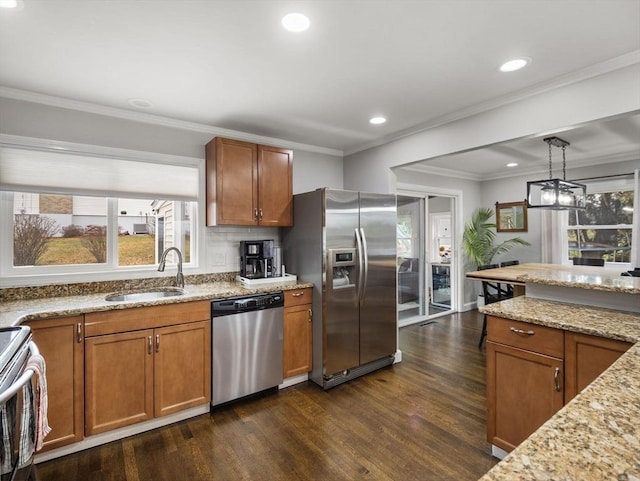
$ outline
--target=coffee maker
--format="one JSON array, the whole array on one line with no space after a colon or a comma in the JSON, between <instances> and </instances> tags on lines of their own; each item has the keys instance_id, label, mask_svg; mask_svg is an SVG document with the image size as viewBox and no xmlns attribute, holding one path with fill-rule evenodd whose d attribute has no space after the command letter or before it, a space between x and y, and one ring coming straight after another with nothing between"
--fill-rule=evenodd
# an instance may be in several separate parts
<instances>
[{"instance_id":1,"label":"coffee maker","mask_svg":"<svg viewBox=\"0 0 640 481\"><path fill-rule=\"evenodd\" d=\"M253 279L271 277L274 275L274 240L260 240L256 241L240 241L240 276L249 279Z\"/></svg>"}]
</instances>

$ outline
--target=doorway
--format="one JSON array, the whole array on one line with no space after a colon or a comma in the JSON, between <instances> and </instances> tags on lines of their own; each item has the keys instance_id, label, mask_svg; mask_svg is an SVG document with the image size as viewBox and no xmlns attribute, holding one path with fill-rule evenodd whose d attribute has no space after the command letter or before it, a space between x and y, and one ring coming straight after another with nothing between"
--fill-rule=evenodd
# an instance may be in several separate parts
<instances>
[{"instance_id":1,"label":"doorway","mask_svg":"<svg viewBox=\"0 0 640 481\"><path fill-rule=\"evenodd\" d=\"M444 195L433 195L411 192L397 194L398 225L397 229L398 303L398 323L400 327L455 312L455 253L454 216L455 197Z\"/></svg>"}]
</instances>

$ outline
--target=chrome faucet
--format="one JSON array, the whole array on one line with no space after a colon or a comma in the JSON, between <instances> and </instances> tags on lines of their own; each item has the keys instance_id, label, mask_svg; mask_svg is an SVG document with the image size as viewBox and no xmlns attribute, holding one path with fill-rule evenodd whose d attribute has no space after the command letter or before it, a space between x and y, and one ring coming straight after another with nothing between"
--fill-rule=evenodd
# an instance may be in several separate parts
<instances>
[{"instance_id":1,"label":"chrome faucet","mask_svg":"<svg viewBox=\"0 0 640 481\"><path fill-rule=\"evenodd\" d=\"M182 255L180 250L176 247L170 247L165 249L161 256L160 261L158 267L158 272L164 272L166 261L166 257L169 252L173 250L177 252L178 258L178 266L177 264L178 271L176 277L176 286L184 288L185 283L184 278L182 271Z\"/></svg>"}]
</instances>

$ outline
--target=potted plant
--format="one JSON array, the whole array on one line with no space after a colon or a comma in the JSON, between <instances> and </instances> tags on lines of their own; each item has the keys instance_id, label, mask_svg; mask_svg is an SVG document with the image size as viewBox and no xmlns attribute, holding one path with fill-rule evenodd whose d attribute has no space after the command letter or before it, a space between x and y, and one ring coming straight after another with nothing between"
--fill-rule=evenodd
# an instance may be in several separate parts
<instances>
[{"instance_id":1,"label":"potted plant","mask_svg":"<svg viewBox=\"0 0 640 481\"><path fill-rule=\"evenodd\" d=\"M478 266L490 264L493 259L496 255L506 253L516 245L530 246L530 243L520 237L511 238L499 244L495 244L496 236L496 224L491 221L494 214L493 208L478 208L473 214L471 220L466 224L463 232L462 245L467 258ZM481 305L485 299L479 300Z\"/></svg>"}]
</instances>

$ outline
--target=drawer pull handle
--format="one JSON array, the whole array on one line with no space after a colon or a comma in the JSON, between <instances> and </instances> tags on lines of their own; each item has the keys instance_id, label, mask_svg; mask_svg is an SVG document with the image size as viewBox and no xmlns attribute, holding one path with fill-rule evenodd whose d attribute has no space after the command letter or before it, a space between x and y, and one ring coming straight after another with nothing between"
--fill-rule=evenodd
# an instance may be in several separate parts
<instances>
[{"instance_id":1,"label":"drawer pull handle","mask_svg":"<svg viewBox=\"0 0 640 481\"><path fill-rule=\"evenodd\" d=\"M512 327L510 327L510 331L516 334L521 335L526 335L531 336L535 334L536 333L532 330L524 331L526 330L519 329Z\"/></svg>"},{"instance_id":2,"label":"drawer pull handle","mask_svg":"<svg viewBox=\"0 0 640 481\"><path fill-rule=\"evenodd\" d=\"M293 292L292 297L299 297L304 295L304 292L299 292L298 293L294 293Z\"/></svg>"},{"instance_id":3,"label":"drawer pull handle","mask_svg":"<svg viewBox=\"0 0 640 481\"><path fill-rule=\"evenodd\" d=\"M159 353L160 349L160 335L156 335L156 353Z\"/></svg>"},{"instance_id":4,"label":"drawer pull handle","mask_svg":"<svg viewBox=\"0 0 640 481\"><path fill-rule=\"evenodd\" d=\"M147 345L148 354L152 354L153 350L152 340L152 336L148 336L148 347Z\"/></svg>"},{"instance_id":5,"label":"drawer pull handle","mask_svg":"<svg viewBox=\"0 0 640 481\"><path fill-rule=\"evenodd\" d=\"M560 368L556 367L554 370L554 387L556 392L560 392L561 388L560 387L559 378Z\"/></svg>"},{"instance_id":6,"label":"drawer pull handle","mask_svg":"<svg viewBox=\"0 0 640 481\"><path fill-rule=\"evenodd\" d=\"M82 341L82 323L78 322L76 328L76 341L77 343L81 343Z\"/></svg>"}]
</instances>

